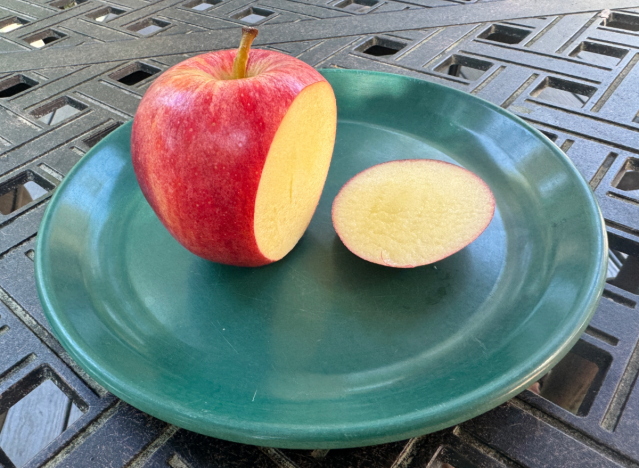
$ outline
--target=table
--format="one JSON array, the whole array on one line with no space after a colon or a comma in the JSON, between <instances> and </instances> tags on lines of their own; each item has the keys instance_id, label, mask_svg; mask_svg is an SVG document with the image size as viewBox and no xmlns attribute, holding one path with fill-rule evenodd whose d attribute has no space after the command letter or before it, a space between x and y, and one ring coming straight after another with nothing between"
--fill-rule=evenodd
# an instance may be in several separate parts
<instances>
[{"instance_id":1,"label":"table","mask_svg":"<svg viewBox=\"0 0 639 468\"><path fill-rule=\"evenodd\" d=\"M538 1L508 0L87 0L0 0L0 416L0 465L36 467L122 466L133 467L332 467L529 468L639 466L639 334L639 98L639 1L609 0ZM594 191L603 211L612 253L608 283L594 319L576 346L538 385L480 417L441 432L405 441L358 449L302 451L253 447L214 439L177 428L138 411L107 392L78 367L55 339L38 303L33 275L34 246L39 223L52 193L71 168L98 141L133 116L141 96L156 76L172 65L204 51L235 47L241 24L256 24L261 32L254 46L287 52L316 67L358 68L403 74L451 86L490 101L510 111L537 127L569 156Z\"/></svg>"}]
</instances>

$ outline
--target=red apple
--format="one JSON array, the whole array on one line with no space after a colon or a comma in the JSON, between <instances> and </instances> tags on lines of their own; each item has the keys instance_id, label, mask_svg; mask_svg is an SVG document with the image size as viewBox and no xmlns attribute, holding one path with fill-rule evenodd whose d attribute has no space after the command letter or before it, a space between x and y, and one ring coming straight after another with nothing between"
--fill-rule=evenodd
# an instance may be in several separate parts
<instances>
[{"instance_id":1,"label":"red apple","mask_svg":"<svg viewBox=\"0 0 639 468\"><path fill-rule=\"evenodd\" d=\"M331 159L336 129L336 102L331 86L315 69L295 58L273 51L248 49L258 30L244 28L241 49L213 52L194 57L172 67L158 77L145 94L134 118L131 145L133 167L143 194L165 227L182 245L195 254L212 261L241 266L259 266L281 259L295 246L309 224L322 192Z\"/></svg>"},{"instance_id":2,"label":"red apple","mask_svg":"<svg viewBox=\"0 0 639 468\"><path fill-rule=\"evenodd\" d=\"M348 249L365 260L383 265L401 268L408 268L433 263L457 252L475 240L489 225L495 211L495 199L488 185L475 174L459 166L436 160L399 160L376 165L356 175L344 185L334 200L332 212L333 224L338 235Z\"/></svg>"}]
</instances>

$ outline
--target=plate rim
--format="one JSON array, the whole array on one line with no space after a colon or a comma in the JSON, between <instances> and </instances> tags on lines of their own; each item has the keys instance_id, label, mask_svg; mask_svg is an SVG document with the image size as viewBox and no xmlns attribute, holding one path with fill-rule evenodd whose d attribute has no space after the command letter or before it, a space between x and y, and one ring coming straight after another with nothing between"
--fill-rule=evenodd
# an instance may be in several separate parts
<instances>
[{"instance_id":1,"label":"plate rim","mask_svg":"<svg viewBox=\"0 0 639 468\"><path fill-rule=\"evenodd\" d=\"M411 414L376 420L368 420L359 425L349 426L349 436L344 438L345 429L341 426L322 434L313 434L316 438L310 441L307 434L300 435L295 425L286 424L287 430L281 430L282 425L240 421L236 425L205 423L176 414L173 418L165 414L175 412L166 402L147 398L139 389L103 371L65 329L50 299L47 288L43 262L47 236L57 202L78 171L118 133L123 132L132 124L132 120L125 122L88 151L73 167L58 186L50 199L38 230L34 267L37 293L45 315L56 337L72 358L95 380L120 399L153 416L186 429L235 442L272 447L297 449L350 448L392 442L443 429L473 418L503 403L522 391L565 356L582 335L596 310L605 285L608 244L604 220L594 192L569 158L541 132L514 114L484 99L441 84L402 75L364 70L338 69L319 69L322 75L364 74L387 78L413 81L421 85L444 89L466 99L470 98L520 125L543 142L564 165L588 196L588 211L598 226L599 251L592 255L598 257L598 275L594 274L589 284L589 293L579 301L586 305L583 313L569 322L578 324L567 337L562 335L534 354L545 356L542 365L530 365L530 358L527 363L534 373L512 370L456 400L466 400L446 410L446 419L430 425L424 421L424 408ZM502 380L513 384L500 388L509 390L493 396L494 390L479 391L484 387L491 387ZM261 425L275 430L275 437L260 432ZM512 373L519 375L527 374L527 378L513 379ZM485 397L478 405L476 395ZM393 428L393 435L387 436L389 428ZM341 441L335 438L338 433L342 435ZM545 352L549 348L554 349L551 353ZM380 421L384 430L380 432Z\"/></svg>"}]
</instances>

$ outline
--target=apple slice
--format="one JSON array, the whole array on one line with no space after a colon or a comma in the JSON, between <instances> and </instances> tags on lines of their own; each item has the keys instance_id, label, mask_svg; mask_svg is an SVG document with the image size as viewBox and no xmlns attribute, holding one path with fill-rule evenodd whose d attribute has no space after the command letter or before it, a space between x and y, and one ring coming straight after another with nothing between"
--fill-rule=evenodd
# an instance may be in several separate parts
<instances>
[{"instance_id":1,"label":"apple slice","mask_svg":"<svg viewBox=\"0 0 639 468\"><path fill-rule=\"evenodd\" d=\"M489 225L495 211L495 199L488 185L473 173L459 166L436 160L399 160L376 165L356 175L343 186L334 201L332 211L333 224L338 235L348 249L356 255L373 263L400 268L409 268L433 263L457 252L475 240Z\"/></svg>"}]
</instances>

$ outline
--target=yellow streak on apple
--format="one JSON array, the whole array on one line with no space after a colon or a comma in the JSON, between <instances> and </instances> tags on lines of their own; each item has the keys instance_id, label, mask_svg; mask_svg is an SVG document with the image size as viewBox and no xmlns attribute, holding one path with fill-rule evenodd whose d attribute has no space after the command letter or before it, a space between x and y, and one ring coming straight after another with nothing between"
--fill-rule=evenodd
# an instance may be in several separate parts
<instances>
[{"instance_id":1,"label":"yellow streak on apple","mask_svg":"<svg viewBox=\"0 0 639 468\"><path fill-rule=\"evenodd\" d=\"M257 192L254 217L254 231L259 250L269 259L278 260L284 257L296 244L308 226L318 203L328 171L334 145L337 112L333 90L327 82L319 82L305 88L293 101L276 134L269 150Z\"/></svg>"},{"instance_id":2,"label":"yellow streak on apple","mask_svg":"<svg viewBox=\"0 0 639 468\"><path fill-rule=\"evenodd\" d=\"M455 165L432 160L402 160L378 165L358 174L344 186L334 201L333 220L336 231L348 249L368 261L393 267L411 267L433 263L458 251L474 240L489 224L494 212L495 202L492 193L486 184L473 173Z\"/></svg>"}]
</instances>

